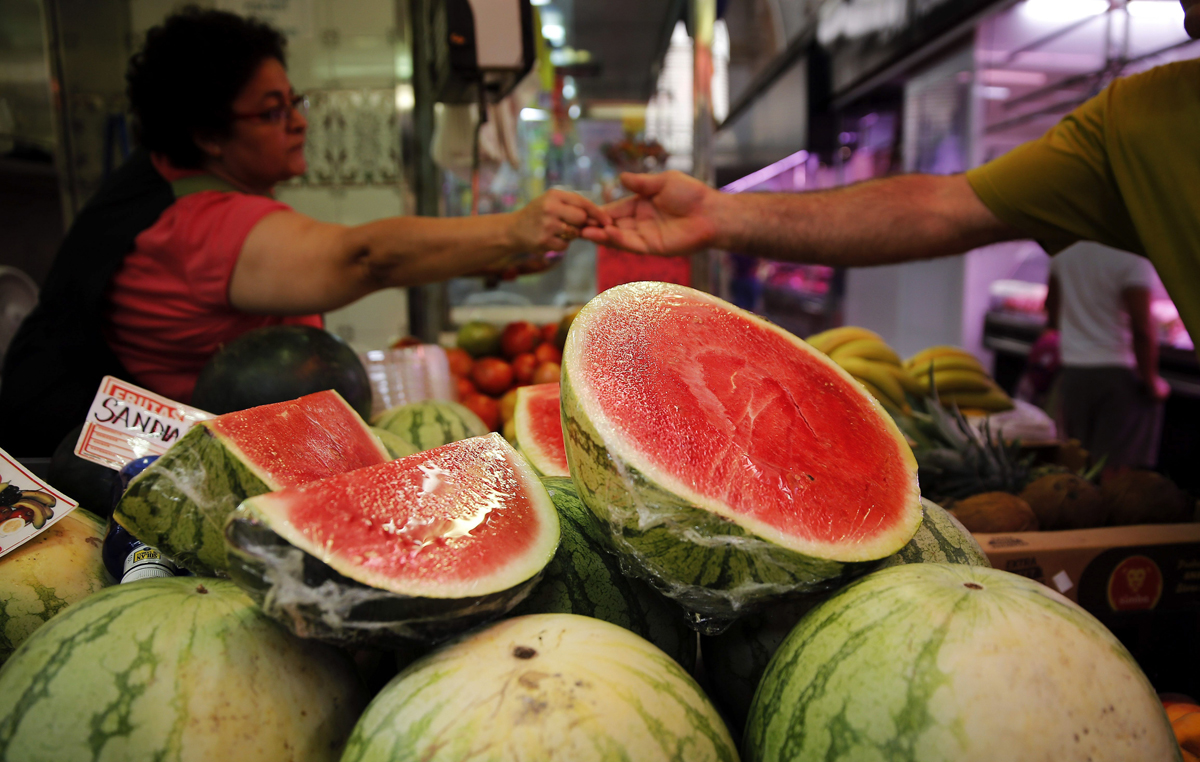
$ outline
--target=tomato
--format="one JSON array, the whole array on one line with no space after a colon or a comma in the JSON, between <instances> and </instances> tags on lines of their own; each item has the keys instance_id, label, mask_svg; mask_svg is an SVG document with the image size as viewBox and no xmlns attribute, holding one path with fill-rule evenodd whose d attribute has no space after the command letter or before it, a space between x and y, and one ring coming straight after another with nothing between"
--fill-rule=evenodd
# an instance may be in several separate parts
<instances>
[{"instance_id":1,"label":"tomato","mask_svg":"<svg viewBox=\"0 0 1200 762\"><path fill-rule=\"evenodd\" d=\"M410 335L399 338L390 345L390 349L399 349L417 346L421 346L422 342L419 338Z\"/></svg>"},{"instance_id":2,"label":"tomato","mask_svg":"<svg viewBox=\"0 0 1200 762\"><path fill-rule=\"evenodd\" d=\"M538 363L539 364L547 362L561 363L562 357L562 352L552 344L543 344L538 346L534 353Z\"/></svg>"},{"instance_id":3,"label":"tomato","mask_svg":"<svg viewBox=\"0 0 1200 762\"><path fill-rule=\"evenodd\" d=\"M532 380L533 384L552 383L558 383L560 380L560 374L561 368L559 363L555 362L545 362L538 365Z\"/></svg>"},{"instance_id":4,"label":"tomato","mask_svg":"<svg viewBox=\"0 0 1200 762\"><path fill-rule=\"evenodd\" d=\"M456 386L458 399L461 400L470 395L478 393L478 390L469 378L456 377Z\"/></svg>"},{"instance_id":5,"label":"tomato","mask_svg":"<svg viewBox=\"0 0 1200 762\"><path fill-rule=\"evenodd\" d=\"M495 399L484 394L475 393L462 399L460 403L477 414L490 430L497 431L500 425L499 403Z\"/></svg>"},{"instance_id":6,"label":"tomato","mask_svg":"<svg viewBox=\"0 0 1200 762\"><path fill-rule=\"evenodd\" d=\"M499 407L500 417L503 422L507 422L513 418L517 401L517 387L506 392L499 402Z\"/></svg>"},{"instance_id":7,"label":"tomato","mask_svg":"<svg viewBox=\"0 0 1200 762\"><path fill-rule=\"evenodd\" d=\"M525 385L531 383L535 371L539 362L535 353L526 353L516 356L512 361L512 367L517 385Z\"/></svg>"},{"instance_id":8,"label":"tomato","mask_svg":"<svg viewBox=\"0 0 1200 762\"><path fill-rule=\"evenodd\" d=\"M548 323L542 326L542 343L552 343L555 341L558 330L559 323Z\"/></svg>"},{"instance_id":9,"label":"tomato","mask_svg":"<svg viewBox=\"0 0 1200 762\"><path fill-rule=\"evenodd\" d=\"M502 332L500 340L503 355L510 360L521 354L531 352L541 341L542 336L541 331L536 325L527 321L515 321L507 325Z\"/></svg>"},{"instance_id":10,"label":"tomato","mask_svg":"<svg viewBox=\"0 0 1200 762\"><path fill-rule=\"evenodd\" d=\"M457 347L446 350L446 353L451 373L456 376L463 377L469 376L474 363L474 358L465 350Z\"/></svg>"},{"instance_id":11,"label":"tomato","mask_svg":"<svg viewBox=\"0 0 1200 762\"><path fill-rule=\"evenodd\" d=\"M472 369L471 379L481 393L498 396L505 392L512 386L514 378L513 368L510 364L498 358L486 357L476 361Z\"/></svg>"}]
</instances>

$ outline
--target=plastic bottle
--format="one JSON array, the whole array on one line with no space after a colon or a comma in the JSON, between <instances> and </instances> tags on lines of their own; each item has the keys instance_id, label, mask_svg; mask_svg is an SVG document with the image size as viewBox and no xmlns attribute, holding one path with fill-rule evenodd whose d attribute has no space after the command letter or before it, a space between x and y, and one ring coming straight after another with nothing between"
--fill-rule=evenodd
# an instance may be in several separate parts
<instances>
[{"instance_id":1,"label":"plastic bottle","mask_svg":"<svg viewBox=\"0 0 1200 762\"><path fill-rule=\"evenodd\" d=\"M110 516L102 550L103 561L110 574L122 584L142 579L177 576L188 574L154 548L147 545L136 538ZM156 460L158 456L146 456L130 462L120 472L120 482L115 488L113 499L114 506L131 479Z\"/></svg>"}]
</instances>

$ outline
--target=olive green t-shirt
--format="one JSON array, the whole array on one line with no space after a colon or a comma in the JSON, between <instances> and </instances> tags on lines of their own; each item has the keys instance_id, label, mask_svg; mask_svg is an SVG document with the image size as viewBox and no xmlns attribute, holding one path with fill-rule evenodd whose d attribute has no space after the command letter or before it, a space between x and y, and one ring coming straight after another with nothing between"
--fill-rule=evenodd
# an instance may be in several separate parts
<instances>
[{"instance_id":1,"label":"olive green t-shirt","mask_svg":"<svg viewBox=\"0 0 1200 762\"><path fill-rule=\"evenodd\" d=\"M1146 256L1153 263L1192 337L1200 344L1200 59L1169 64L1117 81L1063 119L1045 135L967 173L968 182L986 206L1002 220L1036 238L1052 255L1078 240L1091 240Z\"/></svg>"}]
</instances>

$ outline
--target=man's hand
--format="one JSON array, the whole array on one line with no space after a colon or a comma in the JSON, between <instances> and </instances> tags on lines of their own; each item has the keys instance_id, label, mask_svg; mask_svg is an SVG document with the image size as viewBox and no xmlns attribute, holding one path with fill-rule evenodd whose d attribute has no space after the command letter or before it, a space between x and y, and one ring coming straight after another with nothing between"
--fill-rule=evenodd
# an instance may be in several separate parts
<instances>
[{"instance_id":1,"label":"man's hand","mask_svg":"<svg viewBox=\"0 0 1200 762\"><path fill-rule=\"evenodd\" d=\"M716 213L721 194L701 182L676 170L654 175L623 173L620 177L622 184L636 194L606 205L603 209L613 219L600 225L590 225L582 229L582 237L597 243L637 253L667 256L688 254L713 244L718 232Z\"/></svg>"},{"instance_id":2,"label":"man's hand","mask_svg":"<svg viewBox=\"0 0 1200 762\"><path fill-rule=\"evenodd\" d=\"M580 233L580 229L587 225L605 227L613 224L610 215L594 203L581 195L561 190L550 190L532 201L519 211L512 214L509 232L513 246L519 255L528 253L541 254L550 251L563 251Z\"/></svg>"}]
</instances>

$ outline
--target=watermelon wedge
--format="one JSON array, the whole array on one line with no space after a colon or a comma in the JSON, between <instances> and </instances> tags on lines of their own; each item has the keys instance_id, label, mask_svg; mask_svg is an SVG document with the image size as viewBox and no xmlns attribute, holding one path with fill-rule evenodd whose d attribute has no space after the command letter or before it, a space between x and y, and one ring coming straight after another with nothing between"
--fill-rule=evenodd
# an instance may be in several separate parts
<instances>
[{"instance_id":1,"label":"watermelon wedge","mask_svg":"<svg viewBox=\"0 0 1200 762\"><path fill-rule=\"evenodd\" d=\"M404 638L436 640L506 613L530 592L557 549L560 527L555 505L533 469L499 434L459 441L386 463L247 499L229 519L226 529L234 579L271 615L302 635L343 643L385 643Z\"/></svg>"},{"instance_id":2,"label":"watermelon wedge","mask_svg":"<svg viewBox=\"0 0 1200 762\"><path fill-rule=\"evenodd\" d=\"M568 463L583 502L606 523L627 567L685 605L700 627L718 628L745 608L777 595L836 586L839 579L863 573L904 546L915 534L922 517L915 459L901 432L876 400L830 359L790 333L715 297L681 286L645 282L620 285L591 300L575 318L563 353L562 412Z\"/></svg>"},{"instance_id":3,"label":"watermelon wedge","mask_svg":"<svg viewBox=\"0 0 1200 762\"><path fill-rule=\"evenodd\" d=\"M561 420L560 387L559 383L551 383L518 387L514 417L518 447L538 472L547 477L570 477L568 466Z\"/></svg>"},{"instance_id":4,"label":"watermelon wedge","mask_svg":"<svg viewBox=\"0 0 1200 762\"><path fill-rule=\"evenodd\" d=\"M195 425L161 457L132 480L113 513L116 520L142 542L156 548L192 572L204 576L223 575L228 564L222 534L226 517L246 498L390 460L389 454L367 425L336 391L328 390L292 400L229 413Z\"/></svg>"}]
</instances>

